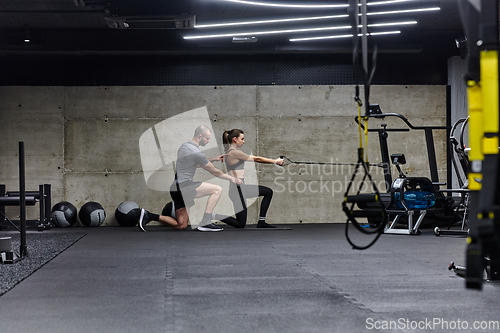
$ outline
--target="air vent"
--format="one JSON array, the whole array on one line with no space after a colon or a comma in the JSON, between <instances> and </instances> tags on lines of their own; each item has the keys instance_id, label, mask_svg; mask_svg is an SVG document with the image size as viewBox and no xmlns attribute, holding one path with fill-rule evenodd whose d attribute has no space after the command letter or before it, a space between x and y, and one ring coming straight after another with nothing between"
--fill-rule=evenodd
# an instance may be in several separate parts
<instances>
[{"instance_id":1,"label":"air vent","mask_svg":"<svg viewBox=\"0 0 500 333\"><path fill-rule=\"evenodd\" d=\"M181 15L177 16L113 16L105 17L109 27L116 29L193 29L195 24L195 15Z\"/></svg>"}]
</instances>

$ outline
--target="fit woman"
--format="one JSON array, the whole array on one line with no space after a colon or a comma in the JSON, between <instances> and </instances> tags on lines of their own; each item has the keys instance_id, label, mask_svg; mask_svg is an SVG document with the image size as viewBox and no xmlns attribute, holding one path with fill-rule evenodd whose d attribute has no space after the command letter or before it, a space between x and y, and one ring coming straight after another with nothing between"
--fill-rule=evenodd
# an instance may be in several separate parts
<instances>
[{"instance_id":1,"label":"fit woman","mask_svg":"<svg viewBox=\"0 0 500 333\"><path fill-rule=\"evenodd\" d=\"M236 218L223 216L216 214L215 218L223 222L236 228L244 228L247 221L247 211L246 198L262 196L263 198L261 205L259 219L257 224L257 228L276 228L265 222L265 218L272 199L273 193L271 188L259 185L246 185L244 182L244 163L247 161L263 163L283 165L283 159L273 159L257 156L249 155L240 150L245 143L243 130L238 129L223 132L223 141L226 153L225 162L228 170L228 174L243 181L243 183L238 185L233 183L230 184L229 192L229 196L233 204Z\"/></svg>"}]
</instances>

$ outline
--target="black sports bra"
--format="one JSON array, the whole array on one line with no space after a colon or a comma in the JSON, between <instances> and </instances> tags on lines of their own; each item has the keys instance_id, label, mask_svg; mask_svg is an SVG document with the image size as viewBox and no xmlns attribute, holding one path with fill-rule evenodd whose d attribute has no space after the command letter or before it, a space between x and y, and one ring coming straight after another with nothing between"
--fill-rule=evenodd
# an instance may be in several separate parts
<instances>
[{"instance_id":1,"label":"black sports bra","mask_svg":"<svg viewBox=\"0 0 500 333\"><path fill-rule=\"evenodd\" d=\"M245 161L243 160L238 160L238 162L234 164L230 165L226 158L226 165L228 170L242 170L244 169L244 165ZM233 149L231 149L227 152L228 154L231 150L235 150Z\"/></svg>"}]
</instances>

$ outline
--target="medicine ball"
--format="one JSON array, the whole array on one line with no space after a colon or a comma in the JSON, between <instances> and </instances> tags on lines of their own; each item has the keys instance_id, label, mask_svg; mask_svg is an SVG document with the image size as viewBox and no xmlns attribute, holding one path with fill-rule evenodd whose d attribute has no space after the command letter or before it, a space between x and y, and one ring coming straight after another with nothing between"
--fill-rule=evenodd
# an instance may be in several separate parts
<instances>
[{"instance_id":1,"label":"medicine ball","mask_svg":"<svg viewBox=\"0 0 500 333\"><path fill-rule=\"evenodd\" d=\"M74 224L77 220L77 211L76 207L72 204L66 201L62 201L54 205L51 211L51 221L58 227L68 227Z\"/></svg>"},{"instance_id":2,"label":"medicine ball","mask_svg":"<svg viewBox=\"0 0 500 333\"><path fill-rule=\"evenodd\" d=\"M105 221L106 215L102 205L96 202L86 202L81 208L78 215L81 222L84 226L89 227L98 227Z\"/></svg>"},{"instance_id":3,"label":"medicine ball","mask_svg":"<svg viewBox=\"0 0 500 333\"><path fill-rule=\"evenodd\" d=\"M130 201L125 201L120 204L115 211L115 217L119 225L125 227L132 227L137 225L140 215L141 210L138 204L134 202Z\"/></svg>"}]
</instances>

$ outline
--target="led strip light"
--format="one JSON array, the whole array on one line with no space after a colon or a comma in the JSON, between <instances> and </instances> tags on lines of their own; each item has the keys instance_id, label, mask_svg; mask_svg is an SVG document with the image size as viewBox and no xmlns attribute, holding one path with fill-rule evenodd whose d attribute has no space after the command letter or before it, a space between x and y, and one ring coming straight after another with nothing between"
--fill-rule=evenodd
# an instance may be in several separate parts
<instances>
[{"instance_id":1,"label":"led strip light","mask_svg":"<svg viewBox=\"0 0 500 333\"><path fill-rule=\"evenodd\" d=\"M287 33L299 32L316 31L334 30L343 29L348 29L352 26L338 26L336 27L310 28L282 30L268 31L245 32L239 33L231 33L211 35L188 36L182 37L185 39L196 39L209 38L228 37L256 35L270 34Z\"/></svg>"},{"instance_id":2,"label":"led strip light","mask_svg":"<svg viewBox=\"0 0 500 333\"><path fill-rule=\"evenodd\" d=\"M293 18L285 19L264 20L254 21L237 22L229 23L207 24L196 24L195 27L200 29L205 28L219 27L230 26L247 25L258 24L279 23L286 22L303 21L312 20L319 20L328 19L345 18L349 16L346 13L341 15L322 16L312 17Z\"/></svg>"},{"instance_id":3,"label":"led strip light","mask_svg":"<svg viewBox=\"0 0 500 333\"><path fill-rule=\"evenodd\" d=\"M262 2L245 0L220 0L223 1L237 3L249 5L262 6L275 7L298 8L344 8L349 6L348 4L326 5L327 4L322 5L300 4L290 4L282 3L284 4ZM415 1L416 0L388 0L384 1L372 2L366 4L369 5L384 5L396 3Z\"/></svg>"},{"instance_id":4,"label":"led strip light","mask_svg":"<svg viewBox=\"0 0 500 333\"><path fill-rule=\"evenodd\" d=\"M315 37L297 38L293 39L289 39L290 42L307 41L314 40L329 39L346 38L353 37L352 33L347 35L339 35L331 36ZM367 35L369 36L380 35L394 34L398 34L402 32L400 31L387 31L385 32L368 33ZM364 34L358 34L358 36L362 36Z\"/></svg>"},{"instance_id":5,"label":"led strip light","mask_svg":"<svg viewBox=\"0 0 500 333\"><path fill-rule=\"evenodd\" d=\"M290 33L300 32L321 31L348 29L353 27L349 25L349 26L326 27L320 28L291 29L287 30L263 31L250 32L234 33L217 34L211 35L189 36L185 36L184 39L192 39L213 38L228 37L247 36L251 36L267 34ZM384 23L374 24L369 24L368 27L378 27L399 25L403 25L416 24L416 21L407 21L403 22Z\"/></svg>"},{"instance_id":6,"label":"led strip light","mask_svg":"<svg viewBox=\"0 0 500 333\"><path fill-rule=\"evenodd\" d=\"M225 23L203 24L196 24L195 28L199 28L200 29L204 28L223 27L228 26L249 25L256 24L277 23L286 22L301 21L314 20L331 19L344 18L348 17L347 13L342 15L323 16L313 17L306 17L285 19L265 20L251 21L235 22ZM390 11L380 12L366 13L370 16L379 15L385 15L405 13L419 12L426 11L436 11L441 9L438 7L431 7L427 8ZM361 14L358 15L361 16Z\"/></svg>"},{"instance_id":7,"label":"led strip light","mask_svg":"<svg viewBox=\"0 0 500 333\"><path fill-rule=\"evenodd\" d=\"M224 0L222 1L231 2L244 4L251 5L261 6L276 7L299 8L344 8L348 7L348 4L326 5L318 5L302 4L304 5L296 4L285 4L269 3L253 1L237 0Z\"/></svg>"},{"instance_id":8,"label":"led strip light","mask_svg":"<svg viewBox=\"0 0 500 333\"><path fill-rule=\"evenodd\" d=\"M341 26L337 27L310 28L298 29L275 30L265 31L259 31L236 33L231 33L204 35L184 36L183 39L198 39L209 38L232 37L271 34L288 33L314 31L321 31L352 28L350 26ZM208 28L247 25L273 23L314 20L332 19L343 18L347 17L349 15L334 15L330 16L305 17L285 19L265 20L207 24L199 24L194 27L199 29ZM366 13L370 16L420 12L427 11L436 11L441 9L438 7L431 7L427 8L413 9ZM275 6L285 7L286 6L298 6L303 7L307 5L298 5L274 4L251 1L229 0L222 0L227 1L241 3L256 5ZM400 2L404 2L415 1L413 0L388 0L386 1L372 2L367 5L382 5ZM349 5L308 5L307 7L321 8L346 7ZM370 25L367 26L382 26L402 24L413 24L417 22L412 21L411 23L404 22L400 23L393 23ZM296 39L291 39L291 41L306 40L301 38ZM310 38L320 39L321 38L311 37Z\"/></svg>"}]
</instances>

